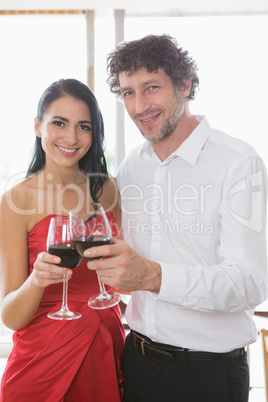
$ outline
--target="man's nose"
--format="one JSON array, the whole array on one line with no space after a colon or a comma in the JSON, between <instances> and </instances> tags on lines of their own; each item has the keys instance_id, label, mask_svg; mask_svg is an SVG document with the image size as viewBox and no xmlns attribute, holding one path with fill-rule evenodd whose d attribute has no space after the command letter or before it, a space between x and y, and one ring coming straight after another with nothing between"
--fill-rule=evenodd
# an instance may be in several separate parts
<instances>
[{"instance_id":1,"label":"man's nose","mask_svg":"<svg viewBox=\"0 0 268 402\"><path fill-rule=\"evenodd\" d=\"M138 94L136 92L135 101L135 113L137 114L141 114L146 110L150 108L150 104L146 95L142 93Z\"/></svg>"}]
</instances>

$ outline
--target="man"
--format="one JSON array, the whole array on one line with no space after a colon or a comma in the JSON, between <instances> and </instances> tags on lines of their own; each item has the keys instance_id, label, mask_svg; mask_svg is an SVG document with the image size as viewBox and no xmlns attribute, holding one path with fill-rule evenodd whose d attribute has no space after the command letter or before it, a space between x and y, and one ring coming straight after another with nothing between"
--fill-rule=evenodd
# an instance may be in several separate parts
<instances>
[{"instance_id":1,"label":"man","mask_svg":"<svg viewBox=\"0 0 268 402\"><path fill-rule=\"evenodd\" d=\"M122 98L128 113L147 141L130 153L119 168L117 178L122 200L122 218L124 241L114 240L112 245L88 250L85 255L89 257L104 256L108 258L89 262L88 267L97 271L103 281L119 290L132 291L132 296L127 308L126 316L131 332L126 341L124 367L125 400L141 402L230 402L248 402L249 374L245 346L257 340L257 333L252 317L255 307L267 298L266 247L265 231L266 173L262 160L251 146L210 127L205 117L190 115L189 102L193 100L199 83L196 64L188 54L168 35L150 35L142 39L120 44L108 56L109 85L112 92Z\"/></svg>"}]
</instances>

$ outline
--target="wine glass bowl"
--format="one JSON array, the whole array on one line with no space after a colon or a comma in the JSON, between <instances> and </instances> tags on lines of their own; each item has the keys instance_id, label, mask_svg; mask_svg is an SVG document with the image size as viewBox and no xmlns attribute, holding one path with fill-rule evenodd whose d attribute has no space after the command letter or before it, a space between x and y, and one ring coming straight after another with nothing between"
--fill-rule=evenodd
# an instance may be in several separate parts
<instances>
[{"instance_id":1,"label":"wine glass bowl","mask_svg":"<svg viewBox=\"0 0 268 402\"><path fill-rule=\"evenodd\" d=\"M57 265L61 267L66 267L72 269L74 269L80 263L82 259L75 247L72 243L58 243L54 244L50 244L48 247L48 253L58 256L61 258L61 262Z\"/></svg>"},{"instance_id":2,"label":"wine glass bowl","mask_svg":"<svg viewBox=\"0 0 268 402\"><path fill-rule=\"evenodd\" d=\"M99 234L101 235L91 236L92 235L86 236L77 236L73 241L74 244L78 253L82 256L84 255L84 251L89 248L94 247L112 243L111 242L111 238L108 236L103 235ZM90 258L93 259L99 259L97 258Z\"/></svg>"},{"instance_id":3,"label":"wine glass bowl","mask_svg":"<svg viewBox=\"0 0 268 402\"><path fill-rule=\"evenodd\" d=\"M70 221L70 226L73 243L81 257L84 257L84 251L89 248L110 244L112 240L112 231L106 214L100 203L92 203L90 212L83 214L76 213L75 211L70 211L69 215ZM110 291L107 292L104 285L101 281L99 275L97 275L100 291L100 293L90 298L88 302L89 307L96 309L103 309L112 307L120 302L121 297L118 293Z\"/></svg>"},{"instance_id":4,"label":"wine glass bowl","mask_svg":"<svg viewBox=\"0 0 268 402\"><path fill-rule=\"evenodd\" d=\"M72 241L70 230L70 225L68 217L64 216L56 216L51 219L48 232L47 241L47 249L48 253L61 257L60 263L56 264L61 267L65 267L70 269L74 269L81 262L82 258L77 251ZM56 312L52 312L47 314L49 318L57 320L71 320L80 318L81 314L77 312L73 312L69 310L67 302L68 288L68 280L67 275L63 275L63 289L62 306L60 310Z\"/></svg>"}]
</instances>

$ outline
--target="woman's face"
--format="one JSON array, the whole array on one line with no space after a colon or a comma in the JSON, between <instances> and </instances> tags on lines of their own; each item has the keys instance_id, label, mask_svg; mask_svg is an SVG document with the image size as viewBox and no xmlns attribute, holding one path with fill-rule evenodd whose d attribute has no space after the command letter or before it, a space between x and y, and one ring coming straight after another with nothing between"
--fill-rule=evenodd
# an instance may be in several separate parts
<instances>
[{"instance_id":1,"label":"woman's face","mask_svg":"<svg viewBox=\"0 0 268 402\"><path fill-rule=\"evenodd\" d=\"M37 136L41 138L42 147L46 155L46 165L50 164L65 167L71 167L78 164L79 160L87 153L92 143L92 127L90 111L86 103L67 95L52 102L46 111L41 122L36 118L35 121L35 131Z\"/></svg>"}]
</instances>

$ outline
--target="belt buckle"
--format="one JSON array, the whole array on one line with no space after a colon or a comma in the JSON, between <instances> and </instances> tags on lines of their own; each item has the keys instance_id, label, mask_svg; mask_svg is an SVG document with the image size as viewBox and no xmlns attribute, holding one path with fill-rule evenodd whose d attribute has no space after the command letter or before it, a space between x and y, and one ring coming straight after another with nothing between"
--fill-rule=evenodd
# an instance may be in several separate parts
<instances>
[{"instance_id":1,"label":"belt buckle","mask_svg":"<svg viewBox=\"0 0 268 402\"><path fill-rule=\"evenodd\" d=\"M135 339L135 343L136 345L136 341L135 337L136 338L140 341L141 351L142 354L145 355L144 344L146 344L150 345L151 344L147 341L145 341L147 340L136 333L134 333L135 338L133 339Z\"/></svg>"}]
</instances>

